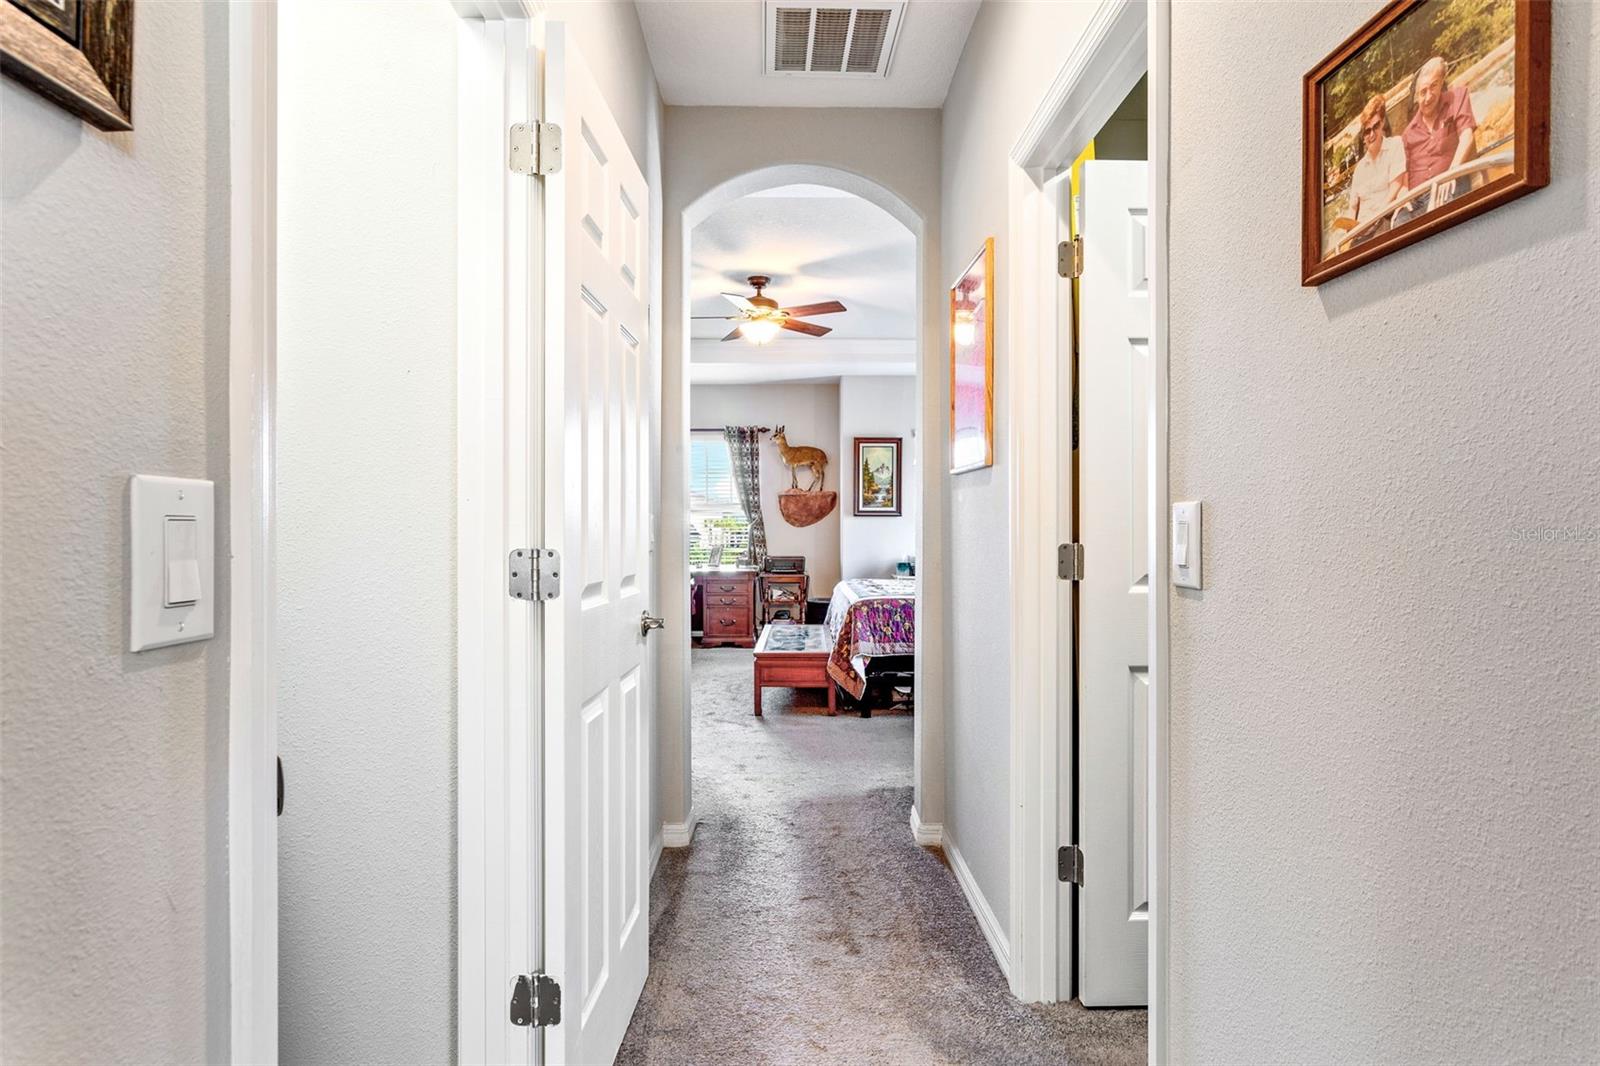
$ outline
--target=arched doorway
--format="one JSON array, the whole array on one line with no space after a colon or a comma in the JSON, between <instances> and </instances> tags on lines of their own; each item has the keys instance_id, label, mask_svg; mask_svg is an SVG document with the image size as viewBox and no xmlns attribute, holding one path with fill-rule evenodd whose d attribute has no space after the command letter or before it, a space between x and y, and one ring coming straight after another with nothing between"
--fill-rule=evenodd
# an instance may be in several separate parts
<instances>
[{"instance_id":1,"label":"arched doorway","mask_svg":"<svg viewBox=\"0 0 1600 1066\"><path fill-rule=\"evenodd\" d=\"M836 166L798 163L764 166L705 183L706 187L676 209L668 202L665 246L662 445L661 454L662 543L657 554L661 604L669 619L685 619L684 625L670 626L661 650L658 734L658 785L665 846L687 846L699 817L694 804L690 681L689 570L685 526L675 518L687 511L688 477L690 332L688 291L693 229L735 201L757 194L796 185L823 186L873 204L903 226L916 243L915 332L917 416L915 438L929 459L919 464L920 519L916 535L917 584L916 677L917 709L913 725L914 796L911 821L921 843L937 843L944 785L942 720L944 615L943 558L945 512L942 466L930 445L942 440L946 422L938 415L948 401L943 379L930 361L929 286L935 276L937 249L929 241L930 214L878 181Z\"/></svg>"}]
</instances>

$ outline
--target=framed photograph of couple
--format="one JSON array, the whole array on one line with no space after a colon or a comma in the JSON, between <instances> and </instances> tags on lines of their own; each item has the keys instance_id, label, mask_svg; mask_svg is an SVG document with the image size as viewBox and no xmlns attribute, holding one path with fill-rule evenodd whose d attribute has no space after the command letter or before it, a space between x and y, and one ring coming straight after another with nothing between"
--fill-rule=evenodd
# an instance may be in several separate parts
<instances>
[{"instance_id":1,"label":"framed photograph of couple","mask_svg":"<svg viewBox=\"0 0 1600 1066\"><path fill-rule=\"evenodd\" d=\"M132 129L132 58L133 0L0 0L0 71L101 130L124 131Z\"/></svg>"},{"instance_id":2,"label":"framed photograph of couple","mask_svg":"<svg viewBox=\"0 0 1600 1066\"><path fill-rule=\"evenodd\" d=\"M1302 284L1313 286L1546 185L1549 180L1550 0L1393 0L1304 77Z\"/></svg>"}]
</instances>

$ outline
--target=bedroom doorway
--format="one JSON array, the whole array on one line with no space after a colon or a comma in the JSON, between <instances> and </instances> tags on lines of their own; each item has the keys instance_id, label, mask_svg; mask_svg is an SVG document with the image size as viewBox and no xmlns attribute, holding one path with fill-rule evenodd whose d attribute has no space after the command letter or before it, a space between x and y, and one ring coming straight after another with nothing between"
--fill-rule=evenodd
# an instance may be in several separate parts
<instances>
[{"instance_id":1,"label":"bedroom doorway","mask_svg":"<svg viewBox=\"0 0 1600 1066\"><path fill-rule=\"evenodd\" d=\"M940 427L947 393L918 372L942 306L927 296L938 277L922 232L936 205L911 206L895 192L859 175L816 165L780 164L729 172L708 165L700 193L687 181L666 207L666 315L682 331L666 333L663 394L661 596L667 627L662 647L659 764L660 848L687 847L708 807L696 776L700 743L693 718L691 651L733 648L750 658L740 684L745 715L757 724L773 714L755 715L755 645L768 621L820 627L845 570L901 583L920 613L937 618L944 592L923 585L924 561L942 553L941 507L924 523L921 501L944 491L941 478L921 461L925 424ZM914 701L907 715L912 802L901 823L924 824L936 843L943 796L940 670L922 671L920 663L936 661L943 637L925 625L909 635L913 651L898 685L879 686L889 698ZM740 445L727 436L728 425L746 428L760 478L761 509L769 559L762 573L718 574L712 602L690 567L705 568L717 548L723 561L743 557L750 535L733 470ZM827 709L827 650L817 647L800 664L780 657L781 672L763 672L763 701ZM799 329L779 327L768 342L756 345L741 329L746 306L796 309ZM855 501L857 437L886 482ZM859 715L856 695L835 687L835 707ZM777 682L795 665L802 667L801 688ZM812 222L832 216L826 241ZM823 453L819 479L808 448Z\"/></svg>"},{"instance_id":2,"label":"bedroom doorway","mask_svg":"<svg viewBox=\"0 0 1600 1066\"><path fill-rule=\"evenodd\" d=\"M921 514L916 234L886 210L849 191L815 181L769 187L732 200L699 221L687 235L688 484L685 539L690 589L691 681L690 730L716 735L701 716L710 697L698 673L719 664L737 664L747 717L763 719L767 703L778 713L911 714L915 698L916 568ZM909 779L913 761L908 727L903 776ZM702 744L691 762L711 754Z\"/></svg>"},{"instance_id":3,"label":"bedroom doorway","mask_svg":"<svg viewBox=\"0 0 1600 1066\"><path fill-rule=\"evenodd\" d=\"M1019 883L1025 900L1036 892L1044 909L1028 920L1041 934L1025 972L1048 999L1076 998L1086 1006L1142 1008L1160 1001L1158 939L1161 883L1159 756L1164 742L1163 684L1156 639L1164 606L1164 314L1164 163L1165 16L1148 6L1105 4L1087 46L1066 66L1013 150L1019 202L1012 232L1021 261L1045 268L1026 271L1016 338L1018 348L1043 353L1018 367L1014 395L1044 394L1042 401L1013 404L1014 432L1050 443L1014 486L1033 506L1053 552L1054 595L1021 605L1013 624L1034 653L1061 666L1041 671L1034 691L1019 687L1019 700L1039 709L1018 719L1024 744L1039 743L1041 775L1054 798L1037 819L1015 818L1012 828L1058 861L1028 871ZM1029 585L1044 576L1028 564L1018 580ZM1159 1044L1159 1018L1151 1017L1151 1050Z\"/></svg>"},{"instance_id":4,"label":"bedroom doorway","mask_svg":"<svg viewBox=\"0 0 1600 1066\"><path fill-rule=\"evenodd\" d=\"M667 407L681 432L683 470L663 469L663 526L680 529L681 547L663 535L663 583L680 581L686 595L681 616L668 604L668 634L683 632L682 785L693 804L687 825L673 823L674 739L663 742L663 844L652 895L675 914L653 946L652 975L621 1058L696 1057L669 1037L673 989L692 976L699 1002L724 1005L749 1040L785 1033L780 1017L797 994L852 1019L875 1000L837 982L841 974L889 976L910 966L901 916L880 903L909 893L965 909L960 889L938 855L912 841L913 804L930 739L918 665L927 635L916 626L923 566L924 424L945 397L928 397L919 371L927 329L921 219L885 190L853 175L812 167L784 166L749 173L714 188L684 213L682 236L682 297L681 406L675 412L669 339ZM771 983L755 971L776 966L792 975L781 998L750 993ZM767 309L787 310L797 324L762 337L758 321ZM859 636L846 655L833 656L844 618ZM988 946L973 926L971 952L987 963ZM663 700L663 731L675 728L669 701ZM819 958L839 964L833 979Z\"/></svg>"},{"instance_id":5,"label":"bedroom doorway","mask_svg":"<svg viewBox=\"0 0 1600 1066\"><path fill-rule=\"evenodd\" d=\"M1068 167L1066 218L1078 261L1070 281L1071 441L1072 465L1071 540L1094 557L1072 584L1073 640L1063 650L1074 664L1068 735L1063 736L1062 768L1074 782L1072 839L1079 864L1094 860L1095 874L1058 890L1062 949L1057 955L1058 988L1072 988L1087 1007L1137 1007L1147 1005L1149 918L1147 855L1149 652L1151 561L1150 479L1151 335L1147 78L1142 75Z\"/></svg>"},{"instance_id":6,"label":"bedroom doorway","mask_svg":"<svg viewBox=\"0 0 1600 1066\"><path fill-rule=\"evenodd\" d=\"M1015 255L1010 433L1042 444L1013 469L1010 487L1022 506L1022 541L1015 559L1012 631L1018 643L1013 678L1013 780L1030 779L1042 802L1013 809L1013 943L1021 995L1098 1006L1155 1007L1148 1013L1151 1061L1161 1061L1165 703L1165 365L1167 69L1168 15L1162 4L1099 4L1081 46L1068 57L1011 151L1013 206L1009 231Z\"/></svg>"}]
</instances>

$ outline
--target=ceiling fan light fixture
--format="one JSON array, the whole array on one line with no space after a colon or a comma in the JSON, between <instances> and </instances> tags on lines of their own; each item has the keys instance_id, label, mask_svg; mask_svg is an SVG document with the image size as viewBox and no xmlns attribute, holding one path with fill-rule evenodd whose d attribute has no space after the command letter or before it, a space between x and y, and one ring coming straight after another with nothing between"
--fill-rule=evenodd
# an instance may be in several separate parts
<instances>
[{"instance_id":1,"label":"ceiling fan light fixture","mask_svg":"<svg viewBox=\"0 0 1600 1066\"><path fill-rule=\"evenodd\" d=\"M741 335L758 346L767 344L774 339L780 330L780 323L774 318L758 318L744 322L740 328Z\"/></svg>"},{"instance_id":2,"label":"ceiling fan light fixture","mask_svg":"<svg viewBox=\"0 0 1600 1066\"><path fill-rule=\"evenodd\" d=\"M737 313L723 316L690 316L695 319L711 318L739 323L720 341L729 342L741 337L759 346L769 344L782 331L787 330L815 338L827 335L833 328L806 321L807 316L842 313L847 310L844 304L836 300L780 308L777 300L763 294L763 289L772 282L768 275L750 275L748 280L755 291L751 297L725 292L721 295L737 309Z\"/></svg>"}]
</instances>

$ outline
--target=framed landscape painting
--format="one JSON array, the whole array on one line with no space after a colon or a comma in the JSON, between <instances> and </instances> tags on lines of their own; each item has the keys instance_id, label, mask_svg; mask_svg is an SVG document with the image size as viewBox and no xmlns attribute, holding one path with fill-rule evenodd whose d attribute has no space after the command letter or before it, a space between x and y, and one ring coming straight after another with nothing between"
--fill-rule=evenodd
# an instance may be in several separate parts
<instances>
[{"instance_id":1,"label":"framed landscape painting","mask_svg":"<svg viewBox=\"0 0 1600 1066\"><path fill-rule=\"evenodd\" d=\"M994 324L993 320L995 259L994 240L992 236L950 289L951 384L951 473L956 474L993 466Z\"/></svg>"},{"instance_id":2,"label":"framed landscape painting","mask_svg":"<svg viewBox=\"0 0 1600 1066\"><path fill-rule=\"evenodd\" d=\"M1302 284L1317 284L1546 185L1549 179L1550 0L1393 0L1304 77L1303 124Z\"/></svg>"},{"instance_id":3,"label":"framed landscape painting","mask_svg":"<svg viewBox=\"0 0 1600 1066\"><path fill-rule=\"evenodd\" d=\"M897 516L902 514L902 438L878 437L856 437L854 441L856 484L854 514L858 516Z\"/></svg>"}]
</instances>

